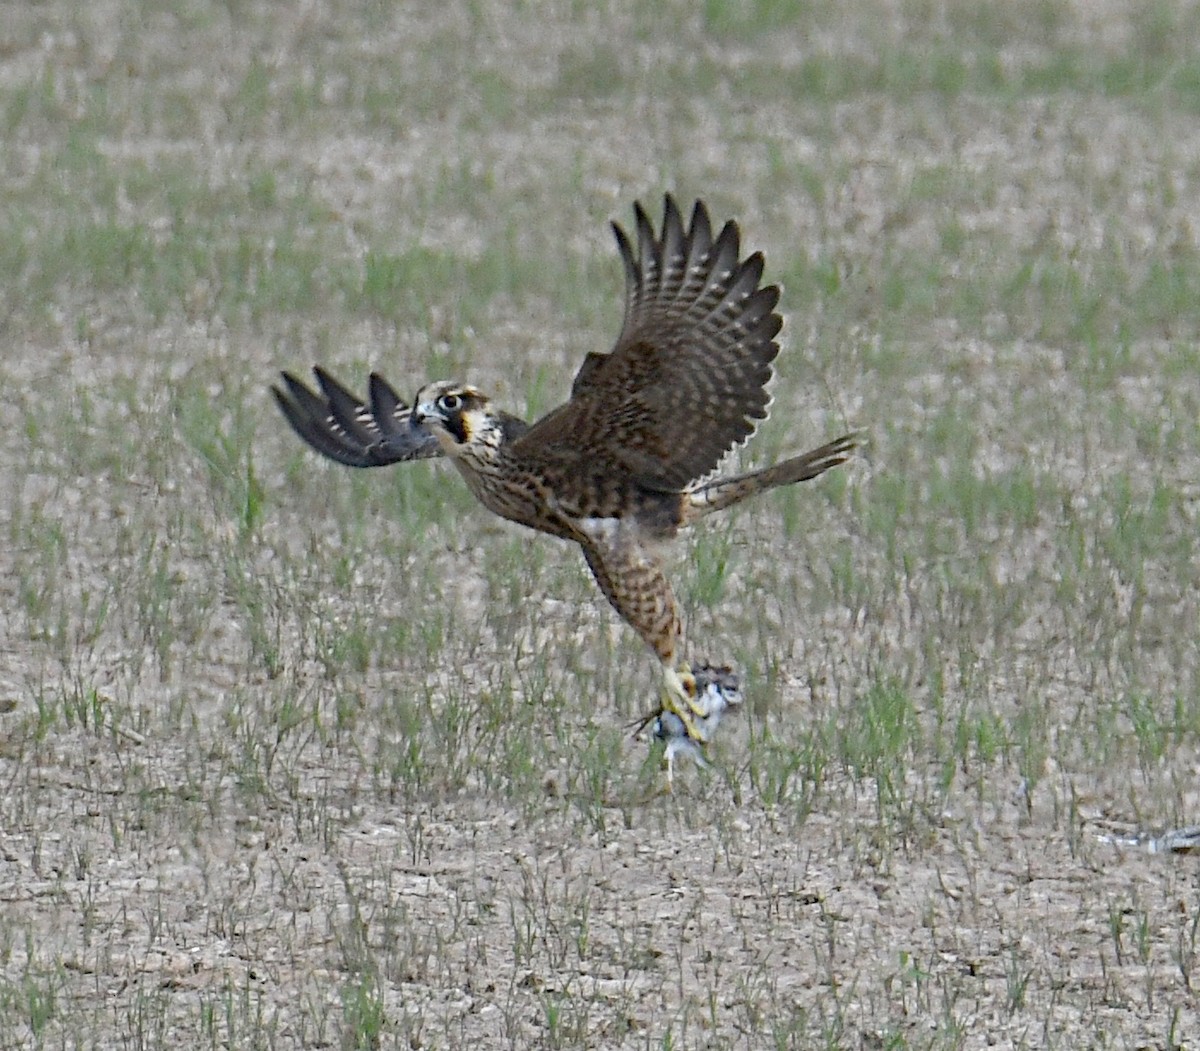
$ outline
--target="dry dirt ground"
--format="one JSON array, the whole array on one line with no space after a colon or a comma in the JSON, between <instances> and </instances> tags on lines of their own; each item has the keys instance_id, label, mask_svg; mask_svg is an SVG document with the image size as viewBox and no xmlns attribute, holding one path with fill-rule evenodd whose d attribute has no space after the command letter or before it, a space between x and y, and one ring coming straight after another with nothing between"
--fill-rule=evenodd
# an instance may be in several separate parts
<instances>
[{"instance_id":1,"label":"dry dirt ground","mask_svg":"<svg viewBox=\"0 0 1200 1051\"><path fill-rule=\"evenodd\" d=\"M0 36L4 197L0 459L0 1048L300 1047L889 1048L1197 1047L1197 859L1140 839L1200 821L1196 479L1200 463L1200 135L1195 13L1186 5L905 3L469 4L51 3L5 5ZM619 317L619 266L604 224L670 189L736 218L784 288L788 321L773 418L748 456L764 461L861 426L871 447L842 477L763 503L681 547L676 570L697 656L738 661L750 680L750 709L722 738L716 774L687 770L672 797L619 727L653 700L654 666L597 599L573 552L496 525L431 464L367 477L319 465L284 428L266 389L278 370L324 361L359 390L373 367L408 392L433 375L462 374L532 413L565 394L573 364L611 338Z\"/></svg>"}]
</instances>

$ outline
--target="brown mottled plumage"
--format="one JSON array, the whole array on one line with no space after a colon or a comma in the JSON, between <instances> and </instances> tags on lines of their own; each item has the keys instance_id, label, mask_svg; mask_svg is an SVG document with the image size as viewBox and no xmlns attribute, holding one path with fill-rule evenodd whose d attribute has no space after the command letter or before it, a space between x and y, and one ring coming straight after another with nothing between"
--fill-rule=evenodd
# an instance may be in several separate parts
<instances>
[{"instance_id":1,"label":"brown mottled plumage","mask_svg":"<svg viewBox=\"0 0 1200 1051\"><path fill-rule=\"evenodd\" d=\"M666 196L661 239L640 205L635 205L637 249L619 226L612 224L627 275L624 327L610 354L589 353L576 375L569 400L532 425L493 408L487 396L472 386L445 381L424 386L409 410L382 378L372 374L369 404L362 403L318 367L319 395L286 372L275 396L288 421L303 439L324 455L353 466L369 466L439 455L449 456L477 498L496 515L579 544L603 594L660 658L668 686L668 710L679 714L691 734L697 712L675 668L683 630L675 601L661 565L660 548L687 524L768 489L812 478L846 460L857 443L853 434L767 469L727 479L704 481L733 448L743 443L768 414L767 386L779 348L775 338L781 327L777 286L759 287L764 263L760 252L741 260L738 225L727 221L714 240L707 208L697 201L687 227L672 197Z\"/></svg>"}]
</instances>

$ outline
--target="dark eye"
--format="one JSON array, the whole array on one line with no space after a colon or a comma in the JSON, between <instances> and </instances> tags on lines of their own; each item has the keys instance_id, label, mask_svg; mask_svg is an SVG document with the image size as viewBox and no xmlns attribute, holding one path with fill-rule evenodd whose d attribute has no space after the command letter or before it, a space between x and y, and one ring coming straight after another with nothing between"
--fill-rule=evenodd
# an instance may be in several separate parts
<instances>
[{"instance_id":1,"label":"dark eye","mask_svg":"<svg viewBox=\"0 0 1200 1051\"><path fill-rule=\"evenodd\" d=\"M458 410L462 403L462 398L456 394L445 394L439 398L438 404L441 409L448 412L452 412Z\"/></svg>"}]
</instances>

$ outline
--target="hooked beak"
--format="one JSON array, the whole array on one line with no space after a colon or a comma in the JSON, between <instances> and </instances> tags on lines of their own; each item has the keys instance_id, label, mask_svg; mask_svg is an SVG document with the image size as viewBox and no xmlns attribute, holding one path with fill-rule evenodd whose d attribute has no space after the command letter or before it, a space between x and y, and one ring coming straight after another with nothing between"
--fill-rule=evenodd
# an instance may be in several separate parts
<instances>
[{"instance_id":1,"label":"hooked beak","mask_svg":"<svg viewBox=\"0 0 1200 1051\"><path fill-rule=\"evenodd\" d=\"M433 405L428 402L423 402L418 398L413 407L410 418L416 425L423 425L429 420L437 415Z\"/></svg>"},{"instance_id":2,"label":"hooked beak","mask_svg":"<svg viewBox=\"0 0 1200 1051\"><path fill-rule=\"evenodd\" d=\"M447 419L445 415L438 407L435 400L425 400L418 396L411 413L410 419L414 425L438 437L440 442L446 438Z\"/></svg>"}]
</instances>

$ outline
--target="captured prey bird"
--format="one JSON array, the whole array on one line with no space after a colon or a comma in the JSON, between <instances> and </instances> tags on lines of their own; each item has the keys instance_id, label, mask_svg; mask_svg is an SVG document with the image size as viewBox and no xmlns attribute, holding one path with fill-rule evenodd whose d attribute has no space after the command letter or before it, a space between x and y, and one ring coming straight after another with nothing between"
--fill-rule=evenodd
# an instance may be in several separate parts
<instances>
[{"instance_id":1,"label":"captured prey bird","mask_svg":"<svg viewBox=\"0 0 1200 1051\"><path fill-rule=\"evenodd\" d=\"M764 262L760 252L741 257L739 226L728 220L714 237L707 207L697 200L686 225L674 198L667 195L660 235L638 203L634 238L612 223L625 272L625 308L622 328L611 353L588 353L574 379L569 400L532 424L497 408L485 392L459 381L438 381L421 388L410 406L377 373L370 376L368 399L362 402L321 367L314 368L318 391L286 372L273 395L296 433L325 457L359 468L439 456L449 458L482 505L505 519L578 544L597 584L611 605L657 655L665 682L663 710L680 721L688 738L702 743L707 712L688 666L678 662L682 645L682 619L662 565L663 548L681 529L763 491L813 478L848 459L859 440L854 433L767 468L731 477L711 477L723 460L767 418L780 318L778 286L760 287Z\"/></svg>"},{"instance_id":2,"label":"captured prey bird","mask_svg":"<svg viewBox=\"0 0 1200 1051\"><path fill-rule=\"evenodd\" d=\"M677 756L690 759L703 769L709 768L705 748L714 738L724 715L729 711L740 707L744 700L740 677L729 666L713 666L703 662L693 668L690 680L684 683L689 692L689 708L692 717L690 729L678 715L664 707L645 716L633 725L635 738L649 724L653 738L663 743L663 760L666 766L668 787L673 783L674 762Z\"/></svg>"}]
</instances>

